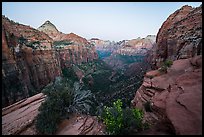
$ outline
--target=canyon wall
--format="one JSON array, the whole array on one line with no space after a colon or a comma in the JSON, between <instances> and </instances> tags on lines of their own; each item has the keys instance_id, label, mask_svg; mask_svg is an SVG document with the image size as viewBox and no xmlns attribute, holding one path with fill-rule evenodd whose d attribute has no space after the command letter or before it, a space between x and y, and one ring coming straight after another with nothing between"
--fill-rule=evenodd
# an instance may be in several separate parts
<instances>
[{"instance_id":1,"label":"canyon wall","mask_svg":"<svg viewBox=\"0 0 204 137\"><path fill-rule=\"evenodd\" d=\"M167 59L175 60L193 57L197 55L201 55L202 53L202 4L200 7L194 8L186 5L179 9L169 16L165 22L164 22L159 30L158 34L157 34L155 51L153 55L153 61L152 61L156 66L160 66L161 62Z\"/></svg>"},{"instance_id":2,"label":"canyon wall","mask_svg":"<svg viewBox=\"0 0 204 137\"><path fill-rule=\"evenodd\" d=\"M13 22L4 16L2 16L2 82L2 107L7 106L32 95L39 93L42 88L55 79L55 77L60 76L63 68L72 66L70 64L74 64L91 61L97 58L97 54L94 46L89 43L86 39L80 37L75 34L64 34L64 39L68 39L74 43L66 49L54 49L53 44L54 40L45 33L25 25Z\"/></svg>"},{"instance_id":3,"label":"canyon wall","mask_svg":"<svg viewBox=\"0 0 204 137\"><path fill-rule=\"evenodd\" d=\"M202 52L202 6L195 8L188 6L184 6L169 16L160 29L157 35L156 44L153 48L152 55L154 65L158 68L162 65L160 64L167 59L173 60L173 65L167 69L167 73L163 72L158 69L147 72L144 77L143 83L136 93L135 97L132 101L133 106L144 110L144 120L151 125L151 131L143 134L155 134L159 132L165 134L177 134L182 135L191 134L202 135Z\"/></svg>"}]
</instances>

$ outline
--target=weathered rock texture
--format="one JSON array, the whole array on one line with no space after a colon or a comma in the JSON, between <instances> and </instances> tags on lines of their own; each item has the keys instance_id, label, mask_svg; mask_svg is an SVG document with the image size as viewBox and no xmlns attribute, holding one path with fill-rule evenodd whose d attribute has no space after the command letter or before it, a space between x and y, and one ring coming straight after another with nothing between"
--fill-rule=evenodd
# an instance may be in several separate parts
<instances>
[{"instance_id":1,"label":"weathered rock texture","mask_svg":"<svg viewBox=\"0 0 204 137\"><path fill-rule=\"evenodd\" d=\"M69 120L65 120L59 125L59 129L56 133L56 135L104 135L105 133L105 127L103 123L98 121L98 120L96 116L78 115L73 115Z\"/></svg>"},{"instance_id":2,"label":"weathered rock texture","mask_svg":"<svg viewBox=\"0 0 204 137\"><path fill-rule=\"evenodd\" d=\"M49 22L44 23L49 25L47 30L47 25L43 28L48 31L45 32L49 32L48 35L40 31L27 26L16 23L10 20L4 16L2 16L2 108L37 93L45 86L49 83L54 80L55 77L61 75L61 69L65 67L69 67L74 64L91 61L97 58L97 54L94 46L90 44L87 40L73 33L69 34L63 34L63 39L61 40L67 39L74 43L68 46L68 48L64 49L54 49L53 44L54 40L48 36L53 30L53 33L60 33L53 24L51 26Z\"/></svg>"},{"instance_id":3,"label":"weathered rock texture","mask_svg":"<svg viewBox=\"0 0 204 137\"><path fill-rule=\"evenodd\" d=\"M149 101L152 112L145 112L145 119L153 124L157 123L160 121L168 121L171 126L171 129L169 129L169 132L182 135L187 134L202 134L202 55L192 58L186 59L181 59L173 62L173 64L166 74L162 74L157 70L151 71L146 73L142 86L138 90L133 101L132 100L133 106L146 110L144 106ZM164 126L163 124L159 126Z\"/></svg>"},{"instance_id":4,"label":"weathered rock texture","mask_svg":"<svg viewBox=\"0 0 204 137\"><path fill-rule=\"evenodd\" d=\"M34 50L28 47L24 46L18 51L14 50L17 46L18 41L15 40L16 37L14 35L15 39L5 35L10 33L3 29L2 32L2 107L4 107L31 95L35 94L40 91L43 87L49 83L54 80L55 77L60 75L61 74L61 70L58 58L56 55L55 51L51 50L46 50L42 51L38 50ZM13 41L17 44L12 44L8 42Z\"/></svg>"},{"instance_id":5,"label":"weathered rock texture","mask_svg":"<svg viewBox=\"0 0 204 137\"><path fill-rule=\"evenodd\" d=\"M37 135L39 134L36 129L35 124L36 118L39 112L38 109L42 103L43 102L45 101L45 97L46 96L41 93L26 99L22 100L2 109L2 135ZM103 135L105 130L105 127L103 123L98 121L97 117L93 116L83 115L81 115L74 114L69 116L69 119L66 119L61 122L58 127L58 131L55 133L58 135Z\"/></svg>"},{"instance_id":6,"label":"weathered rock texture","mask_svg":"<svg viewBox=\"0 0 204 137\"><path fill-rule=\"evenodd\" d=\"M96 51L95 46L88 42L86 39L79 36L73 33L67 34L65 34L57 30L57 29L50 21L46 21L45 23L38 28L38 30L43 32L50 36L55 41L59 41L66 40L71 42L72 44L65 46L64 45L62 49L57 49L57 50L60 60L62 68L66 67L70 67L73 64L77 64L79 63L91 61L98 58Z\"/></svg>"},{"instance_id":7,"label":"weathered rock texture","mask_svg":"<svg viewBox=\"0 0 204 137\"><path fill-rule=\"evenodd\" d=\"M167 59L175 60L180 59L193 57L197 55L201 55L202 53L202 4L201 6L196 8L192 8L191 6L184 6L180 9L171 14L163 24L159 30L156 40L157 45L156 46L153 55L153 62L156 66L160 66L161 62Z\"/></svg>"},{"instance_id":8,"label":"weathered rock texture","mask_svg":"<svg viewBox=\"0 0 204 137\"><path fill-rule=\"evenodd\" d=\"M63 34L61 34L63 33L58 31L58 29L54 26L55 25L50 22L50 21L46 21L45 23L40 26L37 30L44 32L46 34L54 40L60 40Z\"/></svg>"},{"instance_id":9,"label":"weathered rock texture","mask_svg":"<svg viewBox=\"0 0 204 137\"><path fill-rule=\"evenodd\" d=\"M34 121L35 117L39 114L38 109L43 101L45 100L45 96L41 93L34 96L20 101L13 104L12 105L2 109L2 135L16 135L20 134L35 135L36 133L36 131L34 127Z\"/></svg>"}]
</instances>

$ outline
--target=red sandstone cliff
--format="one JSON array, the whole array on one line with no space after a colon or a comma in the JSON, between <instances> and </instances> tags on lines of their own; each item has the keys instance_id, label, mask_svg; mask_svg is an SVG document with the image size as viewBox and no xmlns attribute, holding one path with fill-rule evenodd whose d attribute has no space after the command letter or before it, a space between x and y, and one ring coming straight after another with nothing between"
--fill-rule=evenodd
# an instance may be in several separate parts
<instances>
[{"instance_id":1,"label":"red sandstone cliff","mask_svg":"<svg viewBox=\"0 0 204 137\"><path fill-rule=\"evenodd\" d=\"M16 23L10 20L4 16L2 16L2 82L2 106L4 107L31 95L38 93L41 89L49 83L54 80L55 77L61 75L61 68L68 67L72 64L91 61L97 58L97 54L93 45L92 45L85 39L72 33L71 34L63 35L64 38L60 40L68 39L74 43L65 49L61 49L57 50L53 47L53 36L49 36L43 32L35 29L28 26ZM57 28L54 33L58 33Z\"/></svg>"},{"instance_id":2,"label":"red sandstone cliff","mask_svg":"<svg viewBox=\"0 0 204 137\"><path fill-rule=\"evenodd\" d=\"M158 68L164 60L168 59L175 60L170 68L167 69L167 73L164 74L157 70L147 72L144 78L143 83L139 89L136 92L135 98L132 101L133 106L143 109L145 113L144 120L151 124L150 130L145 131L140 134L176 134L183 135L187 134L196 135L202 135L202 55L200 55L202 50L202 7L194 8L188 6L184 6L172 14L167 19L163 24L157 35L156 45L153 49L153 62Z\"/></svg>"},{"instance_id":3,"label":"red sandstone cliff","mask_svg":"<svg viewBox=\"0 0 204 137\"><path fill-rule=\"evenodd\" d=\"M169 16L165 22L163 24L159 30L156 40L157 45L153 56L153 61L158 67L162 61L168 59L175 60L185 58L195 57L194 56L202 54L202 6L195 8L190 7L192 6L184 6L180 9L179 9Z\"/></svg>"}]
</instances>

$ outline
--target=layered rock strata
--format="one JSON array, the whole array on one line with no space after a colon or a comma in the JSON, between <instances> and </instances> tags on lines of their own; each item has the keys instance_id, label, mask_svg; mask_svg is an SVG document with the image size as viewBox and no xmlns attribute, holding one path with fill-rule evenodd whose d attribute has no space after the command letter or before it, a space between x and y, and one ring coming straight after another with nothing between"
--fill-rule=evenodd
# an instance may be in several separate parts
<instances>
[{"instance_id":1,"label":"layered rock strata","mask_svg":"<svg viewBox=\"0 0 204 137\"><path fill-rule=\"evenodd\" d=\"M202 5L196 8L192 8L191 6L184 5L181 9L179 9L169 16L165 22L162 25L157 35L156 42L157 44L154 51L155 51L153 55L153 62L156 66L160 66L161 62L167 59L175 60L179 59L190 58L202 54Z\"/></svg>"},{"instance_id":2,"label":"layered rock strata","mask_svg":"<svg viewBox=\"0 0 204 137\"><path fill-rule=\"evenodd\" d=\"M167 74L162 74L157 70L147 72L144 78L143 84L138 90L133 101L132 102L135 107L143 109L145 112L145 120L150 123L154 124L162 120L168 121L172 128L168 130L174 131L174 134L182 134L180 135L189 134L202 134L202 73L202 55L193 58L185 59L181 59L173 62L173 64L168 70ZM147 110L147 107L150 107L151 111Z\"/></svg>"}]
</instances>

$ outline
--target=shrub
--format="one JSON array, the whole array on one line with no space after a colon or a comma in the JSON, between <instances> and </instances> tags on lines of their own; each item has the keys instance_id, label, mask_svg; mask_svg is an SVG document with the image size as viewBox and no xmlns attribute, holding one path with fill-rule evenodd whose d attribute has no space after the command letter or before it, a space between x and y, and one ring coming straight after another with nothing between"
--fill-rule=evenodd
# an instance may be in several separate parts
<instances>
[{"instance_id":1,"label":"shrub","mask_svg":"<svg viewBox=\"0 0 204 137\"><path fill-rule=\"evenodd\" d=\"M78 79L78 78L73 68L74 67L69 67L71 68L66 68L62 69L62 73L64 77L69 79L72 84L72 86L74 82L79 80Z\"/></svg>"},{"instance_id":2,"label":"shrub","mask_svg":"<svg viewBox=\"0 0 204 137\"><path fill-rule=\"evenodd\" d=\"M92 91L81 90L80 84L75 82L74 87L73 89L72 89L68 80L63 78L57 77L59 78L56 78L54 83L51 83L45 87L42 91L43 93L47 95L47 97L44 103L40 106L39 111L40 112L37 117L36 122L36 129L42 134L53 134L57 131L57 126L63 119L67 118L70 113L90 114L94 114L96 105L94 101L95 101L95 96L90 92Z\"/></svg>"},{"instance_id":3,"label":"shrub","mask_svg":"<svg viewBox=\"0 0 204 137\"><path fill-rule=\"evenodd\" d=\"M66 40L63 40L59 41L54 41L53 44L55 46L65 46L73 44L73 42Z\"/></svg>"},{"instance_id":4,"label":"shrub","mask_svg":"<svg viewBox=\"0 0 204 137\"><path fill-rule=\"evenodd\" d=\"M119 134L122 127L122 124L123 120L122 122L123 118L122 120L123 116L122 110L121 106L122 108L122 104L121 100L118 100L112 104L115 106L111 107L106 107L105 105L104 109L103 120L107 128L108 133L113 134Z\"/></svg>"},{"instance_id":5,"label":"shrub","mask_svg":"<svg viewBox=\"0 0 204 137\"><path fill-rule=\"evenodd\" d=\"M70 87L65 81L60 81L59 83L56 79L55 83L51 84L48 85L43 91L43 93L47 95L45 102L43 102L39 109L39 113L36 120L36 128L40 133L45 134L52 134L56 132L58 123L67 117L67 108L71 105L73 96L72 93L72 91Z\"/></svg>"},{"instance_id":6,"label":"shrub","mask_svg":"<svg viewBox=\"0 0 204 137\"><path fill-rule=\"evenodd\" d=\"M167 73L167 68L172 67L170 66L174 63L173 62L172 60L165 60L162 64L161 68L159 70L160 72L164 72Z\"/></svg>"},{"instance_id":7,"label":"shrub","mask_svg":"<svg viewBox=\"0 0 204 137\"><path fill-rule=\"evenodd\" d=\"M130 108L122 109L122 103L120 99L117 100L117 101L113 103L113 107L104 107L104 111L101 116L103 121L106 126L106 127L108 134L130 134L134 132L138 132L138 131L143 129L142 119L143 117L143 112L137 108L131 109Z\"/></svg>"},{"instance_id":8,"label":"shrub","mask_svg":"<svg viewBox=\"0 0 204 137\"><path fill-rule=\"evenodd\" d=\"M69 110L71 112L85 114L89 114L94 115L96 110L95 111L97 104L94 94L89 90L81 90L81 87L79 83L77 82L75 82L74 85L74 89L73 102L70 107Z\"/></svg>"},{"instance_id":9,"label":"shrub","mask_svg":"<svg viewBox=\"0 0 204 137\"><path fill-rule=\"evenodd\" d=\"M164 66L170 67L173 63L173 61L171 60L167 60L164 62Z\"/></svg>"}]
</instances>

